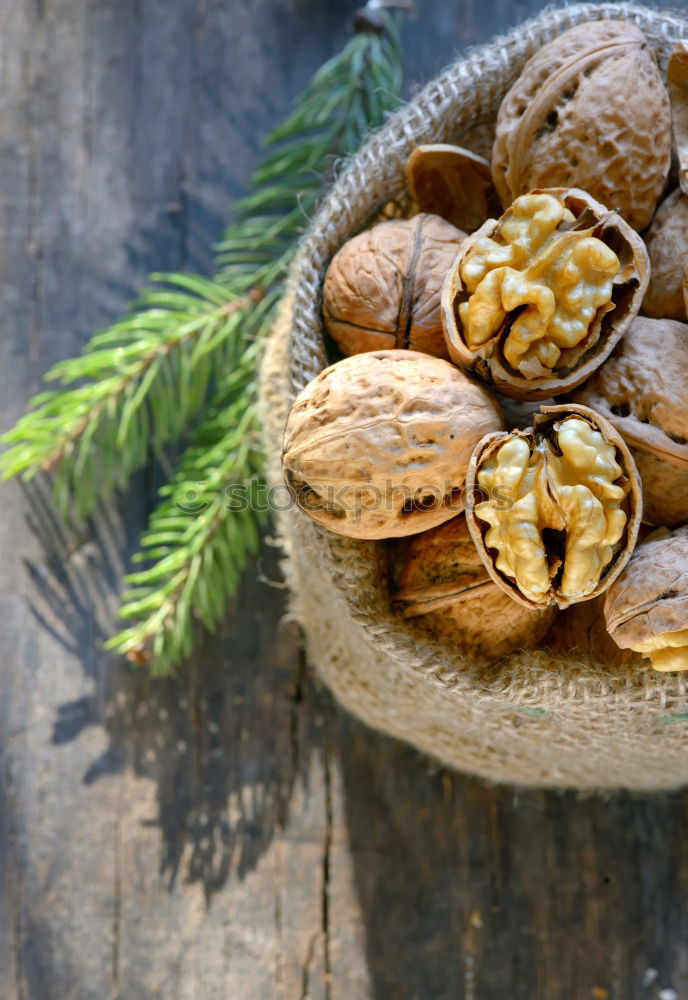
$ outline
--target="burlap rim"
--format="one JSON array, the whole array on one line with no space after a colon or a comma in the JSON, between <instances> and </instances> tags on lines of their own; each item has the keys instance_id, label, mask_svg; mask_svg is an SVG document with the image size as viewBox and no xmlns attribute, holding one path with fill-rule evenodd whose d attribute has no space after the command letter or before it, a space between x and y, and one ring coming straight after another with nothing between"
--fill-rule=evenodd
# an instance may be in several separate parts
<instances>
[{"instance_id":1,"label":"burlap rim","mask_svg":"<svg viewBox=\"0 0 688 1000\"><path fill-rule=\"evenodd\" d=\"M387 122L345 166L312 221L291 271L290 292L273 339L272 362L264 372L265 420L271 478L280 481L279 456L282 427L290 400L327 364L320 313L321 284L327 264L341 243L364 224L374 210L403 188L404 165L411 148L423 142L459 142L470 147L470 131L494 120L501 98L536 49L578 22L622 18L640 27L654 48L664 73L672 42L688 37L688 23L680 14L660 12L636 4L604 3L548 9L502 37L476 49L441 73ZM279 530L288 555L296 546L308 551L313 573L324 574L333 584L350 618L350 627L363 630L371 644L400 666L444 687L459 688L476 701L503 702L536 709L546 702L548 709L570 714L595 704L598 708L637 712L685 708L687 685L682 675L658 675L643 660L632 666L597 662L587 657L555 655L547 648L516 653L488 669L415 633L391 614L379 543L362 542L328 534L297 511L289 511L279 518ZM288 371L275 372L276 353L288 361ZM291 584L298 590L298 580L292 575Z\"/></svg>"}]
</instances>

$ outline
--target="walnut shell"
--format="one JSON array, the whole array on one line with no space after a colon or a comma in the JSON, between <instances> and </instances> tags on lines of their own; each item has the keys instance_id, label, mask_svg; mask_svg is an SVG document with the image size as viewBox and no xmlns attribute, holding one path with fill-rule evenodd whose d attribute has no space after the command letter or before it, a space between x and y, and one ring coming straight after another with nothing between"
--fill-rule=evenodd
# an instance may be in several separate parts
<instances>
[{"instance_id":1,"label":"walnut shell","mask_svg":"<svg viewBox=\"0 0 688 1000\"><path fill-rule=\"evenodd\" d=\"M645 238L650 264L650 280L642 305L642 312L648 316L686 321L687 317L683 288L684 273L688 263L688 198L677 188L660 205Z\"/></svg>"},{"instance_id":2,"label":"walnut shell","mask_svg":"<svg viewBox=\"0 0 688 1000\"><path fill-rule=\"evenodd\" d=\"M537 190L518 198L499 220L490 220L464 241L445 279L442 294L442 315L450 359L505 395L522 400L537 400L557 395L580 384L606 359L639 309L648 281L648 255L642 240L615 212L610 212L583 191L560 189Z\"/></svg>"},{"instance_id":3,"label":"walnut shell","mask_svg":"<svg viewBox=\"0 0 688 1000\"><path fill-rule=\"evenodd\" d=\"M562 611L557 615L547 639L547 644L552 650L569 655L575 653L587 655L597 662L613 666L628 665L638 656L633 651L620 649L614 642L607 631L604 613L605 593L595 598L574 604Z\"/></svg>"},{"instance_id":4,"label":"walnut shell","mask_svg":"<svg viewBox=\"0 0 688 1000\"><path fill-rule=\"evenodd\" d=\"M433 213L443 218L461 230L469 233L475 231L489 218L500 212L499 200L493 184L489 161L471 151L448 144L430 144L416 147L409 157L406 167L406 180L409 191L420 211Z\"/></svg>"},{"instance_id":5,"label":"walnut shell","mask_svg":"<svg viewBox=\"0 0 688 1000\"><path fill-rule=\"evenodd\" d=\"M617 645L624 649L633 649L651 657L654 668L660 670L688 670L688 528L681 528L671 532L658 532L639 546L623 572L607 593L604 610L608 630Z\"/></svg>"},{"instance_id":6,"label":"walnut shell","mask_svg":"<svg viewBox=\"0 0 688 1000\"><path fill-rule=\"evenodd\" d=\"M614 425L630 448L643 484L644 520L652 524L674 526L688 522L688 325L676 321L637 317L609 359L571 398L594 409Z\"/></svg>"},{"instance_id":7,"label":"walnut shell","mask_svg":"<svg viewBox=\"0 0 688 1000\"><path fill-rule=\"evenodd\" d=\"M679 183L682 191L688 194L688 46L685 41L677 41L673 46L667 69L667 79L671 108L672 128L679 170Z\"/></svg>"},{"instance_id":8,"label":"walnut shell","mask_svg":"<svg viewBox=\"0 0 688 1000\"><path fill-rule=\"evenodd\" d=\"M671 126L669 100L652 51L641 31L624 21L595 21L575 26L543 47L530 59L500 105L492 161L494 183L505 206L517 196L537 187L579 187L620 213L630 226L640 231L650 222L669 170L671 154Z\"/></svg>"},{"instance_id":9,"label":"walnut shell","mask_svg":"<svg viewBox=\"0 0 688 1000\"><path fill-rule=\"evenodd\" d=\"M639 480L629 451L621 437L609 423L587 407L572 405L542 407L530 430L495 433L486 436L475 449L466 476L466 519L472 537L491 578L511 597L528 607L555 605L562 608L602 593L620 573L636 543L641 517L642 501Z\"/></svg>"},{"instance_id":10,"label":"walnut shell","mask_svg":"<svg viewBox=\"0 0 688 1000\"><path fill-rule=\"evenodd\" d=\"M347 241L332 259L326 274L323 290L323 317L325 328L344 355L398 348L416 350L438 357L448 357L443 335L440 304L442 282L466 234L435 215L421 213L412 218L382 222Z\"/></svg>"},{"instance_id":11,"label":"walnut shell","mask_svg":"<svg viewBox=\"0 0 688 1000\"><path fill-rule=\"evenodd\" d=\"M336 533L358 538L379 539L413 534L447 520L462 509L466 469L474 447L484 434L504 426L500 410L492 396L479 384L446 361L411 351L394 350L360 354L342 360L323 371L303 389L292 405L285 429L282 460L285 480L298 506L317 522Z\"/></svg>"},{"instance_id":12,"label":"walnut shell","mask_svg":"<svg viewBox=\"0 0 688 1000\"><path fill-rule=\"evenodd\" d=\"M420 629L472 653L475 657L495 660L519 648L531 648L537 645L547 632L555 612L553 608L538 610L519 606L491 580L477 552L462 514L445 523L413 537L404 553L393 600L393 607Z\"/></svg>"}]
</instances>

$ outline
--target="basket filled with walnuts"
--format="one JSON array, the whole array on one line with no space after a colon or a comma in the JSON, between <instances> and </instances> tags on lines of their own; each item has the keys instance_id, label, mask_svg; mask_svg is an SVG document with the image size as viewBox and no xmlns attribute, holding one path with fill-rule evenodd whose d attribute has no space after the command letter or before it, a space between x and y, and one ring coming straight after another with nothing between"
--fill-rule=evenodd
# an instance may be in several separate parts
<instances>
[{"instance_id":1,"label":"basket filled with walnuts","mask_svg":"<svg viewBox=\"0 0 688 1000\"><path fill-rule=\"evenodd\" d=\"M688 784L688 325L685 296L688 258L688 20L629 4L585 4L546 12L447 69L375 133L337 179L305 237L263 366L262 399L271 479L289 490L277 523L294 608L318 673L343 704L360 718L452 766L499 782L558 787L657 789Z\"/></svg>"}]
</instances>

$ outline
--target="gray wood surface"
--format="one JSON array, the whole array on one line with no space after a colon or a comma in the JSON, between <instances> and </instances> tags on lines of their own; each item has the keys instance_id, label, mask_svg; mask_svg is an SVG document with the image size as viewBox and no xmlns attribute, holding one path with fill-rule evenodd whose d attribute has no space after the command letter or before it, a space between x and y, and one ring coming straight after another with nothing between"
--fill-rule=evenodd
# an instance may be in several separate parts
<instances>
[{"instance_id":1,"label":"gray wood surface","mask_svg":"<svg viewBox=\"0 0 688 1000\"><path fill-rule=\"evenodd\" d=\"M103 654L99 644L111 628L118 579L145 514L146 476L113 511L101 511L90 532L60 528L41 489L2 486L0 604L0 1000L498 1000L641 1000L688 996L688 893L687 794L578 800L574 794L514 793L446 772L403 745L369 731L340 711L312 681L284 607L274 551L267 542L217 638L204 643L193 663L175 679L156 683ZM209 250L260 157L260 136L281 117L312 71L344 42L354 3L329 0L0 0L0 417L3 430L20 415L50 363L74 353L92 331L120 314L151 270L209 267ZM463 47L479 42L539 9L539 0L419 0L419 19L405 28L410 79L425 80Z\"/></svg>"}]
</instances>

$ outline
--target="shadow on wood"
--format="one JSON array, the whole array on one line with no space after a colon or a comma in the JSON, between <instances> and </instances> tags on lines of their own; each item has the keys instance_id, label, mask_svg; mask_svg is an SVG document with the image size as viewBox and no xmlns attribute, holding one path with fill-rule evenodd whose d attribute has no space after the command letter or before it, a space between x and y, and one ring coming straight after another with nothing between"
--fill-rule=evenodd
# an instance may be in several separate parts
<instances>
[{"instance_id":1,"label":"shadow on wood","mask_svg":"<svg viewBox=\"0 0 688 1000\"><path fill-rule=\"evenodd\" d=\"M203 638L192 662L171 677L159 681L101 649L114 627L102 609L113 608L120 585L121 550L136 541L121 539L121 520L112 509L101 508L84 528L67 526L54 511L44 482L24 487L29 525L40 541L43 561L26 563L40 599L31 605L35 619L72 655L77 656L87 675L96 681L95 693L60 705L53 726L52 744L58 748L78 738L89 727L102 726L108 738L103 752L86 766L81 780L88 785L126 769L157 784L158 815L145 822L161 829L161 870L171 891L180 873L188 883L201 882L208 902L232 875L241 879L258 864L275 831L287 822L292 787L300 765L294 719L287 726L280 717L285 705L301 702L304 679L295 631L286 623L274 629L273 623L279 621L284 597L280 584L267 581L278 572L274 547L265 545L247 580L259 576L255 583L244 586L229 617L230 624L220 636ZM94 590L101 619L93 615ZM267 662L272 666L268 674L255 666Z\"/></svg>"},{"instance_id":2,"label":"shadow on wood","mask_svg":"<svg viewBox=\"0 0 688 1000\"><path fill-rule=\"evenodd\" d=\"M443 770L403 745L375 734L349 719L339 716L333 752L342 769L346 819L357 892L365 925L366 950L373 997L383 1000L411 1000L422 997L533 1000L568 1000L590 996L597 985L602 995L627 1000L656 996L649 983L670 984L680 992L688 987L683 941L688 931L688 915L682 903L688 890L688 849L683 832L688 822L688 794L637 796L622 792L608 797L577 798L575 794L488 787L475 780Z\"/></svg>"}]
</instances>

